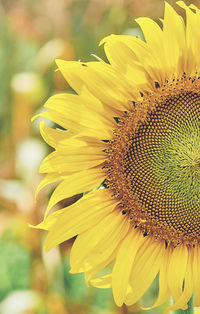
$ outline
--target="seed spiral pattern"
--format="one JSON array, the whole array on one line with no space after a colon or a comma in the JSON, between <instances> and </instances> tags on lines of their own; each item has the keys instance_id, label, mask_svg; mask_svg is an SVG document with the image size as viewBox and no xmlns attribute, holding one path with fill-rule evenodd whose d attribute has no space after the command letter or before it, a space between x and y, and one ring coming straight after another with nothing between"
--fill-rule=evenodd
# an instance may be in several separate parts
<instances>
[{"instance_id":1,"label":"seed spiral pattern","mask_svg":"<svg viewBox=\"0 0 200 314\"><path fill-rule=\"evenodd\" d=\"M198 78L187 78L183 76L181 80L175 80L168 82L150 95L145 95L140 103L137 103L132 111L124 113L118 124L108 148L109 159L106 166L108 173L106 184L113 191L113 195L118 198L123 214L129 215L134 227L140 228L145 236L153 234L156 239L164 239L167 244L177 245L184 242L188 245L194 245L200 242L200 84Z\"/></svg>"}]
</instances>

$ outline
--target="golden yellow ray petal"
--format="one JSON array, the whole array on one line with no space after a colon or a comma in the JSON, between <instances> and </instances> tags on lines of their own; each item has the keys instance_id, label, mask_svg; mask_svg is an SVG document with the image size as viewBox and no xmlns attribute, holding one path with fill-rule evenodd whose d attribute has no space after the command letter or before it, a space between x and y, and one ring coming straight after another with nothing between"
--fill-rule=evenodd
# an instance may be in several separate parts
<instances>
[{"instance_id":1,"label":"golden yellow ray petal","mask_svg":"<svg viewBox=\"0 0 200 314\"><path fill-rule=\"evenodd\" d=\"M138 56L141 54L143 56L150 53L149 49L145 42L143 41L139 38L128 35L113 35L113 34L106 37L101 40L100 45L105 44L105 45L110 43L113 42L121 42L125 45L130 48L130 49L134 54L137 61L140 60L141 57ZM108 50L108 56L115 64L114 60Z\"/></svg>"},{"instance_id":2,"label":"golden yellow ray petal","mask_svg":"<svg viewBox=\"0 0 200 314\"><path fill-rule=\"evenodd\" d=\"M54 110L46 110L34 116L31 120L32 121L39 117L44 118L50 120L54 122L60 126L65 129L69 129L77 132L81 132L79 131L83 129L83 127L82 126L78 126L75 122L71 121L64 116L62 112L62 114Z\"/></svg>"},{"instance_id":3,"label":"golden yellow ray petal","mask_svg":"<svg viewBox=\"0 0 200 314\"><path fill-rule=\"evenodd\" d=\"M149 18L145 17L139 17L141 18L137 18L136 21L140 26L144 35L146 41L148 45L152 47L156 52L157 48L161 52L160 48L161 49L163 42L163 33L159 25L153 20Z\"/></svg>"},{"instance_id":4,"label":"golden yellow ray petal","mask_svg":"<svg viewBox=\"0 0 200 314\"><path fill-rule=\"evenodd\" d=\"M193 264L192 268L193 272L194 290L194 306L200 306L200 248L197 244L197 246L195 246L194 251Z\"/></svg>"},{"instance_id":5,"label":"golden yellow ray petal","mask_svg":"<svg viewBox=\"0 0 200 314\"><path fill-rule=\"evenodd\" d=\"M111 287L112 275L113 274L108 274L106 275L105 275L101 277L91 280L90 282L94 287L101 288L109 288Z\"/></svg>"},{"instance_id":6,"label":"golden yellow ray petal","mask_svg":"<svg viewBox=\"0 0 200 314\"><path fill-rule=\"evenodd\" d=\"M93 277L101 271L107 266L113 262L116 257L117 252L117 248L116 250L114 250L110 256L105 260L99 264L92 268L86 271L85 272L85 279L87 286L89 281L90 282Z\"/></svg>"},{"instance_id":7,"label":"golden yellow ray petal","mask_svg":"<svg viewBox=\"0 0 200 314\"><path fill-rule=\"evenodd\" d=\"M100 168L93 168L95 169L90 169L76 173L70 175L64 178L64 179L56 188L50 198L47 209L46 208L45 217L46 217L50 210L55 204L64 199L72 196L78 194L92 190L94 188L98 187L104 180L106 176L106 173Z\"/></svg>"},{"instance_id":8,"label":"golden yellow ray petal","mask_svg":"<svg viewBox=\"0 0 200 314\"><path fill-rule=\"evenodd\" d=\"M83 146L84 143L84 146L89 146L93 147L97 149L97 151L101 150L102 151L108 148L108 143L101 140L97 138L91 136L87 136L83 135L80 133L81 134L72 137L68 139L67 143L69 142L71 146L78 146L77 143L81 141Z\"/></svg>"},{"instance_id":9,"label":"golden yellow ray petal","mask_svg":"<svg viewBox=\"0 0 200 314\"><path fill-rule=\"evenodd\" d=\"M113 261L116 257L120 243L118 245L113 251L113 249L112 247L110 248L108 253L106 259L105 258L101 258L97 261L94 259L95 251L93 255L90 251L90 255L89 257L90 261L89 262L91 265L91 259L94 261L91 269L87 270L82 269L83 272L84 270L85 272L85 278L87 286L89 281L90 283L91 278L92 278ZM126 231L127 232L126 228L123 228L124 236L121 234L119 243L120 242L125 235ZM71 268L70 273L74 273L74 266L72 271L72 269ZM81 269L82 268L80 268L76 270L80 273ZM78 238L80 236L79 234ZM103 256L105 257L105 255Z\"/></svg>"},{"instance_id":10,"label":"golden yellow ray petal","mask_svg":"<svg viewBox=\"0 0 200 314\"><path fill-rule=\"evenodd\" d=\"M57 173L49 173L48 175L47 173L40 183L37 188L35 194L35 198L36 200L37 196L41 189L50 184L64 179L65 175L64 174L60 175ZM67 174L66 175L67 177Z\"/></svg>"},{"instance_id":11,"label":"golden yellow ray petal","mask_svg":"<svg viewBox=\"0 0 200 314\"><path fill-rule=\"evenodd\" d=\"M66 93L64 94L58 94L54 95L48 99L44 106L63 113L63 112L67 115L71 116L72 113L72 115L71 119L75 120L74 121L79 123L79 121L84 122L82 118L83 117L87 118L87 114L85 116L83 112L79 112L84 108L87 112L93 112L97 117L105 122L105 124L110 124L110 117L112 113L108 107L103 106L99 99L97 99L94 95L90 93L86 87L87 86L83 86L83 87L80 94L79 95ZM73 115L73 111L74 109L74 113Z\"/></svg>"},{"instance_id":12,"label":"golden yellow ray petal","mask_svg":"<svg viewBox=\"0 0 200 314\"><path fill-rule=\"evenodd\" d=\"M59 129L54 129L47 126L44 121L41 121L40 126L40 132L43 138L49 145L53 147L58 151L65 152L66 154L71 147L76 147L80 149L82 147L91 146L96 147L97 150L103 150L107 148L107 144L99 139L94 137L94 133L91 133L92 136L85 136L81 133L75 135L72 133L68 131L64 131Z\"/></svg>"},{"instance_id":13,"label":"golden yellow ray petal","mask_svg":"<svg viewBox=\"0 0 200 314\"><path fill-rule=\"evenodd\" d=\"M108 215L99 223L91 229L79 235L76 239L71 250L70 258L71 272L75 273L88 270L103 262L109 258L120 243L127 233L130 226L130 222L126 218L122 216L121 211L117 212L117 211Z\"/></svg>"},{"instance_id":14,"label":"golden yellow ray petal","mask_svg":"<svg viewBox=\"0 0 200 314\"><path fill-rule=\"evenodd\" d=\"M57 221L58 217L63 215L63 213L66 209L65 207L64 209L55 211L54 213L49 216L40 223L36 225L29 225L29 227L36 229L40 229L45 230L47 231L51 229L54 224Z\"/></svg>"},{"instance_id":15,"label":"golden yellow ray petal","mask_svg":"<svg viewBox=\"0 0 200 314\"><path fill-rule=\"evenodd\" d=\"M61 130L62 129L55 129L48 127L45 123L45 121L41 121L40 126L40 133L47 144L51 146L52 147L57 147L60 142L65 141L68 136L69 136L69 132Z\"/></svg>"},{"instance_id":16,"label":"golden yellow ray petal","mask_svg":"<svg viewBox=\"0 0 200 314\"><path fill-rule=\"evenodd\" d=\"M128 81L132 84L145 85L143 84L148 85L148 82L146 74L144 68L145 67L141 68L141 64L137 64L137 59L135 54L134 53L124 42L120 41L120 36L110 35L104 39L104 49L106 53L106 55L108 59L111 64L117 67L117 71L119 71L123 73Z\"/></svg>"},{"instance_id":17,"label":"golden yellow ray petal","mask_svg":"<svg viewBox=\"0 0 200 314\"><path fill-rule=\"evenodd\" d=\"M84 142L79 139L76 139L74 135L68 131L63 130L59 129L54 129L50 127L48 127L45 123L45 121L41 121L40 126L40 132L42 136L46 143L52 147L56 148L61 147L61 149L65 147L68 142L69 144L67 145L79 146L86 145L86 143L82 143ZM73 141L69 141L72 139L73 139Z\"/></svg>"},{"instance_id":18,"label":"golden yellow ray petal","mask_svg":"<svg viewBox=\"0 0 200 314\"><path fill-rule=\"evenodd\" d=\"M157 299L155 303L151 307L145 308L145 310L149 310L159 306L166 302L170 297L170 293L167 282L167 273L169 265L169 258L171 254L171 249L169 248L165 250L164 256L162 262L160 266L159 279L159 294Z\"/></svg>"},{"instance_id":19,"label":"golden yellow ray petal","mask_svg":"<svg viewBox=\"0 0 200 314\"><path fill-rule=\"evenodd\" d=\"M83 102L90 111L98 115L105 123L105 125L108 125L109 127L113 127L113 122L112 117L117 115L116 114L116 113L120 113L120 111L117 111L116 108L112 108L112 106L106 105L104 104L98 99L84 86L82 90L82 93L78 96L81 97L81 102Z\"/></svg>"},{"instance_id":20,"label":"golden yellow ray petal","mask_svg":"<svg viewBox=\"0 0 200 314\"><path fill-rule=\"evenodd\" d=\"M181 70L177 69L177 66L179 62L179 59L183 56L183 52L185 49L185 27L183 21L179 15L176 12L166 1L165 4L165 9L163 25L164 45L165 58L166 62L168 65L167 67L170 72L170 74L174 75L179 74L184 72L184 68L180 69ZM182 62L182 66L184 64L183 60Z\"/></svg>"},{"instance_id":21,"label":"golden yellow ray petal","mask_svg":"<svg viewBox=\"0 0 200 314\"><path fill-rule=\"evenodd\" d=\"M187 267L185 275L184 288L184 289L180 297L169 309L172 310L182 309L184 310L188 308L187 304L193 293L193 272L192 268L193 260L193 249L189 249L188 256Z\"/></svg>"},{"instance_id":22,"label":"golden yellow ray petal","mask_svg":"<svg viewBox=\"0 0 200 314\"><path fill-rule=\"evenodd\" d=\"M110 136L112 130L112 126L114 126L114 119L110 119L106 118L103 112L106 112L106 108L103 108L103 105L93 96L93 109L87 105L91 102L91 98L83 94L79 95L69 94L56 94L48 99L46 103L45 102L45 107L52 109L59 113L64 115L69 122L69 123L73 122L77 124L85 127L91 129L93 133L97 136L101 136L102 138L106 138ZM108 116L109 110L107 114Z\"/></svg>"},{"instance_id":23,"label":"golden yellow ray petal","mask_svg":"<svg viewBox=\"0 0 200 314\"><path fill-rule=\"evenodd\" d=\"M131 274L129 282L130 286L131 286L132 290L127 296L125 300L125 304L130 305L136 303L142 296L150 286L153 281L158 273L163 262L165 257L165 247L164 243L154 242L149 242L148 246L145 245L145 250L142 246L136 255Z\"/></svg>"},{"instance_id":24,"label":"golden yellow ray petal","mask_svg":"<svg viewBox=\"0 0 200 314\"><path fill-rule=\"evenodd\" d=\"M137 231L135 229L131 229L129 233L125 238L122 243L119 249L113 269L112 276L112 283L114 300L118 306L122 306L125 300L126 294L127 289L132 268L132 266L134 262L136 254L138 250L144 241L145 240L143 236Z\"/></svg>"},{"instance_id":25,"label":"golden yellow ray petal","mask_svg":"<svg viewBox=\"0 0 200 314\"><path fill-rule=\"evenodd\" d=\"M167 277L168 275L168 285L172 296L175 302L178 300L182 293L183 281L185 277L187 264L188 258L188 250L186 246L182 245L178 245L177 247L173 249L170 259L169 263L168 272Z\"/></svg>"},{"instance_id":26,"label":"golden yellow ray petal","mask_svg":"<svg viewBox=\"0 0 200 314\"><path fill-rule=\"evenodd\" d=\"M101 151L101 146L99 149L95 147L86 146L80 147L71 147L65 152L59 151L55 151L49 154L42 162L39 171L41 173L49 173L56 172L60 173L64 172L77 171L85 170L89 168L97 166L101 164L106 160L107 156L105 153Z\"/></svg>"},{"instance_id":27,"label":"golden yellow ray petal","mask_svg":"<svg viewBox=\"0 0 200 314\"><path fill-rule=\"evenodd\" d=\"M38 117L43 118L50 120L54 122L63 128L67 130L70 130L70 132L68 131L66 135L70 136L74 135L83 136L96 137L101 140L105 140L110 133L108 133L110 129L106 129L106 125L104 125L104 128L97 129L92 129L86 126L78 124L73 120L59 112L51 109L46 110L36 115L32 118L32 122L33 121ZM118 111L116 112L118 113L113 116L120 116L119 112ZM113 121L115 120L111 118L111 123L109 124L112 124L112 119ZM106 130L103 129L105 128Z\"/></svg>"},{"instance_id":28,"label":"golden yellow ray petal","mask_svg":"<svg viewBox=\"0 0 200 314\"><path fill-rule=\"evenodd\" d=\"M56 220L51 227L46 239L45 244L45 250L48 250L62 242L63 242L87 230L96 225L97 221L99 222L106 216L115 208L116 204L116 200L110 199L110 194L104 189L102 190L94 191L86 195L74 204L66 208L62 211L60 215L56 216ZM51 219L54 219L54 212L44 220L44 225L47 229L49 224L51 224Z\"/></svg>"},{"instance_id":29,"label":"golden yellow ray petal","mask_svg":"<svg viewBox=\"0 0 200 314\"><path fill-rule=\"evenodd\" d=\"M120 110L126 110L128 105L128 101L132 99L132 91L130 85L128 90L128 84L124 82L124 81L112 67L108 64L100 62L90 62L86 63L71 61L56 60L59 69L74 90L79 94L81 94L83 88L85 87L97 98L104 104L113 108Z\"/></svg>"},{"instance_id":30,"label":"golden yellow ray petal","mask_svg":"<svg viewBox=\"0 0 200 314\"><path fill-rule=\"evenodd\" d=\"M147 91L155 89L154 82L159 80L158 70L159 70L164 67L162 62L159 68L158 67L159 60L157 55L147 43L143 42L140 38L136 38L132 36L124 35L110 35L102 40L100 44L105 43L105 48L106 52L110 57L111 62L115 65L116 61L113 57L113 53L111 54L110 52L118 47L121 42L122 47L127 47L120 50L124 51L124 58L126 54L125 52L128 48L133 54L134 52L134 57L132 62L130 62L130 66L126 65L126 62L124 67L120 66L116 69L122 72L123 68L124 68L127 74L125 76L127 81L131 80L133 85L141 90ZM131 72L129 76L129 73L131 70L135 70L135 74L131 76ZM130 69L128 73L127 71L127 67ZM145 59L145 65L143 64ZM136 92L133 93L136 94Z\"/></svg>"},{"instance_id":31,"label":"golden yellow ray petal","mask_svg":"<svg viewBox=\"0 0 200 314\"><path fill-rule=\"evenodd\" d=\"M163 68L163 64L165 64L165 57L163 53L163 33L160 27L156 22L149 18L143 17L139 18L137 18L136 21L138 23L142 30L146 41L148 45L151 49L151 52L154 56L154 61L152 61L151 71L152 71L155 81L159 82L160 83L164 82L164 81L166 77L165 69Z\"/></svg>"},{"instance_id":32,"label":"golden yellow ray petal","mask_svg":"<svg viewBox=\"0 0 200 314\"><path fill-rule=\"evenodd\" d=\"M199 67L200 62L199 49L199 35L198 30L200 26L200 24L199 9L197 13L197 14L190 9L183 1L179 1L176 3L186 11L186 21L187 19L186 28L186 34L187 54L187 59L185 67L186 67L185 71L189 77L189 75L195 75L197 65Z\"/></svg>"}]
</instances>

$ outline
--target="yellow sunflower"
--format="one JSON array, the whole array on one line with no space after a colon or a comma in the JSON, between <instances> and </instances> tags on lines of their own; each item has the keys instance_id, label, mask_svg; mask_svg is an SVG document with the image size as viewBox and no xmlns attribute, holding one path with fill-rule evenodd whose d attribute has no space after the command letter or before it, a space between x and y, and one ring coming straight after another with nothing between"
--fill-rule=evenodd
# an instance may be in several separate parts
<instances>
[{"instance_id":1,"label":"yellow sunflower","mask_svg":"<svg viewBox=\"0 0 200 314\"><path fill-rule=\"evenodd\" d=\"M114 299L118 306L124 304L131 305L138 301L150 286L155 277L159 272L159 296L153 307L161 305L172 296L174 303L171 309L187 309L187 303L194 293L194 306L200 306L200 139L200 10L193 5L186 6L182 0L176 3L186 11L186 24L170 5L166 3L162 28L150 18L141 18L137 19L146 40L126 35L111 35L102 40L109 63L99 61L86 63L57 60L57 66L76 94L58 94L51 97L44 106L49 109L39 115L55 122L67 131L47 127L43 122L41 126L41 133L45 141L55 149L41 164L40 173L47 173L37 190L50 183L60 181L50 199L44 220L36 227L49 231L44 245L47 250L77 235L70 255L71 273L85 272L86 281L99 288L112 287ZM57 202L82 192L89 192L72 205L49 214L50 210ZM97 274L108 264L113 265L111 273L103 276Z\"/></svg>"}]
</instances>

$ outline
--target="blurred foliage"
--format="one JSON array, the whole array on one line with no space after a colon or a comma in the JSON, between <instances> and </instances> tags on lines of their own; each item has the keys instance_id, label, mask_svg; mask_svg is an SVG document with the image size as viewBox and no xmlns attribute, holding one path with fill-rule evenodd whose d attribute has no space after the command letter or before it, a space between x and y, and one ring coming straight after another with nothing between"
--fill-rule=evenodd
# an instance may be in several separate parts
<instances>
[{"instance_id":1,"label":"blurred foliage","mask_svg":"<svg viewBox=\"0 0 200 314\"><path fill-rule=\"evenodd\" d=\"M0 241L0 257L1 255L0 264L0 276L1 280L0 291L0 300L3 300L11 291L16 290L27 289L31 287L30 282L30 263L31 259L30 252L28 251L16 241L11 232L6 231L3 235Z\"/></svg>"},{"instance_id":2,"label":"blurred foliage","mask_svg":"<svg viewBox=\"0 0 200 314\"><path fill-rule=\"evenodd\" d=\"M69 275L69 252L73 241L69 241L47 253L42 252L42 246L44 233L39 231L30 229L27 223L36 224L41 220L53 186L48 187L40 192L37 203L34 202L34 192L41 179L38 173L39 164L50 149L41 139L39 135L39 118L31 125L30 120L34 113L38 111L49 96L56 92L66 91L70 88L59 72L55 72L56 67L54 62L54 58L62 58L66 60L82 60L87 61L94 60L94 54L105 60L103 48L98 46L100 40L111 33L120 34L130 34L143 37L141 33L133 19L140 16L147 16L158 19L163 13L164 2L160 0L66 0L1 0L0 5L0 146L0 286L0 314L24 314L28 313L45 314L90 313L88 314L143 313L138 304L131 307L118 308L113 301L111 289L97 289L86 286L83 274ZM157 277L150 290L146 293L141 302L147 306L153 303L158 292L158 282ZM147 312L149 313L165 313L165 306ZM56 206L69 205L69 201ZM72 197L70 203L76 200Z\"/></svg>"}]
</instances>

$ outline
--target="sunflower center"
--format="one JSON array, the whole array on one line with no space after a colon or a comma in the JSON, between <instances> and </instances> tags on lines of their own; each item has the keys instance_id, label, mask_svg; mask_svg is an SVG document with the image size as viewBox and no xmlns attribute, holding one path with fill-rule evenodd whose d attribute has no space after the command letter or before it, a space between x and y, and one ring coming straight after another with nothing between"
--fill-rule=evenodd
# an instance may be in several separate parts
<instances>
[{"instance_id":1,"label":"sunflower center","mask_svg":"<svg viewBox=\"0 0 200 314\"><path fill-rule=\"evenodd\" d=\"M144 235L153 234L155 238L161 238L174 245L183 242L189 245L193 245L200 242L200 90L199 79L183 78L179 81L177 80L167 84L151 95L146 95L142 101L136 104L134 111L126 112L118 124L108 150L109 160L107 165L108 173L107 185L120 200L123 214L128 214L134 226L140 228Z\"/></svg>"}]
</instances>

